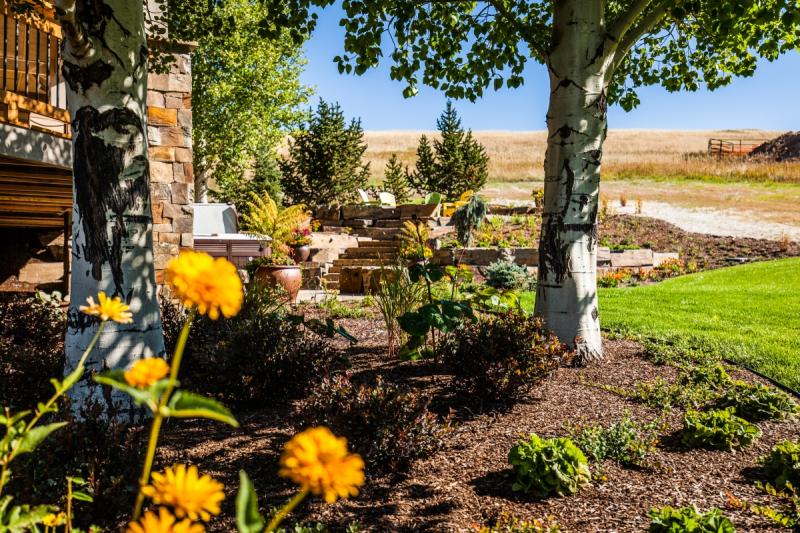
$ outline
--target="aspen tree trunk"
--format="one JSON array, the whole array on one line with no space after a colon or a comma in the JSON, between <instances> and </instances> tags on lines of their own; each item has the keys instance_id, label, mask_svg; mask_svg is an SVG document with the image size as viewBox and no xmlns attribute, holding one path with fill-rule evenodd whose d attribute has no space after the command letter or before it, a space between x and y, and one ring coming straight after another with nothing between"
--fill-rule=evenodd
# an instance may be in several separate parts
<instances>
[{"instance_id":1,"label":"aspen tree trunk","mask_svg":"<svg viewBox=\"0 0 800 533\"><path fill-rule=\"evenodd\" d=\"M89 366L117 368L127 366L133 359L163 354L164 348L155 280L146 124L146 90L148 50L144 25L143 2L139 0L58 0L56 10L64 32L63 74L68 87L67 100L72 121L73 139L73 257L66 347L68 368L74 366L96 331L98 320L80 312L78 307L100 291L120 297L131 306L134 322L130 324L108 323L89 360Z\"/></svg>"},{"instance_id":2,"label":"aspen tree trunk","mask_svg":"<svg viewBox=\"0 0 800 533\"><path fill-rule=\"evenodd\" d=\"M547 118L548 142L545 160L545 201L542 224L536 306L536 311L561 340L576 349L578 363L583 364L602 357L602 353L596 283L597 217L602 146L606 133L606 98L607 76L612 55L605 49L606 41L602 0L561 0L555 3L553 44L548 59L551 92Z\"/></svg>"}]
</instances>

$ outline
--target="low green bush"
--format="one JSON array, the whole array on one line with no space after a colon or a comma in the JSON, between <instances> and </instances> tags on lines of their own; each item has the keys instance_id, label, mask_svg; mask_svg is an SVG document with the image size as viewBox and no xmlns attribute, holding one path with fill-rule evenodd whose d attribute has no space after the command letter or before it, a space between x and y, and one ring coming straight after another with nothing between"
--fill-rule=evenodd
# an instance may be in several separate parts
<instances>
[{"instance_id":1,"label":"low green bush","mask_svg":"<svg viewBox=\"0 0 800 533\"><path fill-rule=\"evenodd\" d=\"M666 506L659 508L653 508L648 514L651 521L648 531L652 533L735 533L734 524L717 508L712 508L705 513L701 513L696 506L677 508Z\"/></svg>"},{"instance_id":2,"label":"low green bush","mask_svg":"<svg viewBox=\"0 0 800 533\"><path fill-rule=\"evenodd\" d=\"M542 320L511 313L485 316L474 322L468 322L447 337L441 347L444 362L455 377L454 386L464 393L484 401L509 402L517 399L567 359L569 353L567 347L546 329Z\"/></svg>"},{"instance_id":3,"label":"low green bush","mask_svg":"<svg viewBox=\"0 0 800 533\"><path fill-rule=\"evenodd\" d=\"M624 417L619 421L607 426L596 425L576 426L570 429L570 437L577 446L591 459L598 462L606 459L610 459L624 465L644 466L648 458L655 450L659 440L659 432L663 426L663 422L659 420L644 424L633 419L627 412Z\"/></svg>"},{"instance_id":4,"label":"low green bush","mask_svg":"<svg viewBox=\"0 0 800 533\"><path fill-rule=\"evenodd\" d=\"M710 365L704 364L694 366L690 366L683 369L679 378L678 383L685 386L704 387L714 390L722 390L730 385L731 379L724 366L720 363Z\"/></svg>"},{"instance_id":5,"label":"low green bush","mask_svg":"<svg viewBox=\"0 0 800 533\"><path fill-rule=\"evenodd\" d=\"M515 479L511 489L544 498L554 494L561 496L573 494L590 482L591 474L585 454L568 438L543 439L532 433L528 440L521 440L510 451L508 460L514 471Z\"/></svg>"},{"instance_id":6,"label":"low green bush","mask_svg":"<svg viewBox=\"0 0 800 533\"><path fill-rule=\"evenodd\" d=\"M722 393L715 403L719 407L733 407L737 415L747 420L754 421L773 419L784 419L800 411L798 404L786 393L774 387L758 383L752 383L738 380L732 382Z\"/></svg>"},{"instance_id":7,"label":"low green bush","mask_svg":"<svg viewBox=\"0 0 800 533\"><path fill-rule=\"evenodd\" d=\"M530 284L530 277L525 267L510 261L499 260L492 263L482 270L486 284L497 289L514 290L521 290L529 288Z\"/></svg>"},{"instance_id":8,"label":"low green bush","mask_svg":"<svg viewBox=\"0 0 800 533\"><path fill-rule=\"evenodd\" d=\"M695 448L704 448L730 450L744 448L750 444L761 435L760 429L755 425L735 415L735 409L731 407L726 409L716 409L703 412L688 409L684 416L681 438L684 445Z\"/></svg>"},{"instance_id":9,"label":"low green bush","mask_svg":"<svg viewBox=\"0 0 800 533\"><path fill-rule=\"evenodd\" d=\"M439 448L443 436L449 429L448 420L443 421L428 409L429 400L418 391L377 380L374 385L354 385L347 375L339 375L324 379L313 389L302 414L309 425L324 425L329 427L338 435L344 436L355 451L361 454L368 466L367 472L394 472L403 470L415 459L429 455Z\"/></svg>"},{"instance_id":10,"label":"low green bush","mask_svg":"<svg viewBox=\"0 0 800 533\"><path fill-rule=\"evenodd\" d=\"M800 486L800 441L790 441L786 440L775 445L771 450L769 454L759 460L763 468L764 473L777 488L781 489L790 484L794 486Z\"/></svg>"}]
</instances>

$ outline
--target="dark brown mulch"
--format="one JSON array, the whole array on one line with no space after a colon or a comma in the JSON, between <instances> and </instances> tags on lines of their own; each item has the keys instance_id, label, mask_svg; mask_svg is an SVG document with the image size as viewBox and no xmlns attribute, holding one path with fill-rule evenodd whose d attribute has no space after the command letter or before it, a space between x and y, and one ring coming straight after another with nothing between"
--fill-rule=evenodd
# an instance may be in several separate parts
<instances>
[{"instance_id":1,"label":"dark brown mulch","mask_svg":"<svg viewBox=\"0 0 800 533\"><path fill-rule=\"evenodd\" d=\"M654 419L658 413L585 383L631 386L638 381L675 377L674 368L653 365L643 359L641 347L632 341L605 340L605 361L588 368L561 368L536 388L527 400L507 410L470 410L466 402L448 393L448 375L436 375L432 363L401 363L384 356L385 332L379 319L353 319L340 321L362 341L349 351L356 379L368 379L377 373L390 380L414 383L431 395L437 411L453 408L458 425L445 439L441 450L431 457L416 462L405 476L371 478L358 497L329 507L316 500L306 502L292 518L308 522L318 521L340 526L357 520L366 531L468 531L506 511L528 518L553 515L566 531L643 531L648 523L646 514L652 506L696 504L702 509L725 506L727 492L744 499L759 497L753 483L757 458L779 440L798 436L797 422L762 422L763 436L749 449L739 452L680 450L667 437L656 454L657 469L629 469L607 462L601 465L608 481L596 482L572 497L537 500L511 492L506 455L520 436L533 432L543 436L564 435L565 425L581 422L609 423L620 419L627 410L642 420ZM239 469L246 470L257 487L262 508L280 505L292 494L293 486L276 476L280 448L303 424L295 415L298 405L268 405L256 412L238 414L243 426L236 431L216 424L182 423L171 425L165 436L160 461L163 465L179 461L191 461L226 484L228 494L221 517L210 528L216 531L234 531L233 509ZM739 531L773 531L765 520L741 512L728 510ZM668 434L680 427L680 412L670 417ZM755 381L755 377L742 371L736 377Z\"/></svg>"},{"instance_id":2,"label":"dark brown mulch","mask_svg":"<svg viewBox=\"0 0 800 533\"><path fill-rule=\"evenodd\" d=\"M764 239L714 236L700 233L687 232L668 222L648 217L625 215L614 215L603 218L599 226L599 237L601 241L616 245L635 245L652 249L659 252L678 252L684 261L694 261L700 269L717 268L748 261L758 261L800 256L800 244L788 241L784 242Z\"/></svg>"},{"instance_id":3,"label":"dark brown mulch","mask_svg":"<svg viewBox=\"0 0 800 533\"><path fill-rule=\"evenodd\" d=\"M780 136L764 143L753 149L747 156L749 159L765 159L773 161L789 161L800 160L800 132L788 132Z\"/></svg>"}]
</instances>

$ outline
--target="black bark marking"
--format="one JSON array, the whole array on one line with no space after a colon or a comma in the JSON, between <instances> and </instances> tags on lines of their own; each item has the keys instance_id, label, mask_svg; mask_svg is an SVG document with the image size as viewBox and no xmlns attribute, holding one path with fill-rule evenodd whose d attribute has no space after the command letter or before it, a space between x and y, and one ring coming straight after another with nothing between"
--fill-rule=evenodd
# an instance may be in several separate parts
<instances>
[{"instance_id":1,"label":"black bark marking","mask_svg":"<svg viewBox=\"0 0 800 533\"><path fill-rule=\"evenodd\" d=\"M124 213L146 202L148 197L148 160L142 153L131 156L137 138L143 143L144 127L139 117L129 109L116 108L100 113L94 108L86 106L76 111L74 125L74 185L78 211L85 236L85 243L82 251L85 260L92 265L91 276L100 282L102 275L102 267L105 262L110 265L115 288L115 295L124 296L124 284L122 266L122 242L127 233ZM116 134L128 137L127 145L123 147L107 144L99 134L111 128ZM132 178L122 177L123 172L137 166L141 168ZM110 210L112 226L109 236L107 214Z\"/></svg>"},{"instance_id":2,"label":"black bark marking","mask_svg":"<svg viewBox=\"0 0 800 533\"><path fill-rule=\"evenodd\" d=\"M593 319L593 320L597 320L597 319L599 315L598 309L595 305L592 310L591 315Z\"/></svg>"},{"instance_id":3,"label":"black bark marking","mask_svg":"<svg viewBox=\"0 0 800 533\"><path fill-rule=\"evenodd\" d=\"M70 306L67 312L67 326L68 330L82 333L88 329L93 328L101 321L98 317L88 315L82 312L76 307Z\"/></svg>"},{"instance_id":4,"label":"black bark marking","mask_svg":"<svg viewBox=\"0 0 800 533\"><path fill-rule=\"evenodd\" d=\"M114 69L111 65L101 60L98 60L84 67L65 61L62 68L65 81L69 84L71 91L78 93L82 93L88 90L93 85L99 85L110 77Z\"/></svg>"},{"instance_id":5,"label":"black bark marking","mask_svg":"<svg viewBox=\"0 0 800 533\"><path fill-rule=\"evenodd\" d=\"M112 50L108 45L105 38L108 24L110 20L114 21L126 37L131 36L131 31L124 26L115 16L114 11L110 6L101 0L78 0L76 3L76 14L79 21L88 21L86 29L89 35L98 40L109 53L114 56L121 66L126 66L121 57Z\"/></svg>"},{"instance_id":6,"label":"black bark marking","mask_svg":"<svg viewBox=\"0 0 800 533\"><path fill-rule=\"evenodd\" d=\"M542 280L548 280L551 273L554 277L557 284L561 284L566 276L567 272L568 258L568 244L564 243L560 238L564 226L563 217L559 214L552 214L547 217L547 222L543 224L543 230L540 239L540 255L539 268Z\"/></svg>"},{"instance_id":7,"label":"black bark marking","mask_svg":"<svg viewBox=\"0 0 800 533\"><path fill-rule=\"evenodd\" d=\"M601 40L593 55L589 60L588 64L586 66L587 69L596 63L600 59L604 58L604 42L605 41Z\"/></svg>"}]
</instances>

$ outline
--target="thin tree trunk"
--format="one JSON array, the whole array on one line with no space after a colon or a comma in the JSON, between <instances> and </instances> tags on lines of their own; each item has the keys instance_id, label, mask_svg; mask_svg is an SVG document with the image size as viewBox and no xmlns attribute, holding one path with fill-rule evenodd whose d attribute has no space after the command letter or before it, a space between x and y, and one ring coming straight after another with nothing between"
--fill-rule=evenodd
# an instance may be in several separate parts
<instances>
[{"instance_id":1,"label":"thin tree trunk","mask_svg":"<svg viewBox=\"0 0 800 533\"><path fill-rule=\"evenodd\" d=\"M195 182L195 202L200 203L208 203L208 183L211 173L209 169L203 167L196 173Z\"/></svg>"},{"instance_id":2,"label":"thin tree trunk","mask_svg":"<svg viewBox=\"0 0 800 533\"><path fill-rule=\"evenodd\" d=\"M100 291L120 297L131 306L135 322L126 325L108 324L89 361L93 366L124 367L137 358L162 354L164 347L155 282L146 123L147 48L142 2L126 0L60 0L55 7L64 31L64 78L68 85L67 97L73 128L73 262L66 348L68 365L75 365L97 328L96 320L80 312L77 308Z\"/></svg>"},{"instance_id":3,"label":"thin tree trunk","mask_svg":"<svg viewBox=\"0 0 800 533\"><path fill-rule=\"evenodd\" d=\"M597 215L602 147L606 132L606 79L611 55L603 48L606 42L602 1L561 0L555 3L553 46L548 61L551 91L548 115L548 142L545 163L545 203L542 224L536 310L561 340L576 349L578 364L602 358L596 283Z\"/></svg>"}]
</instances>

